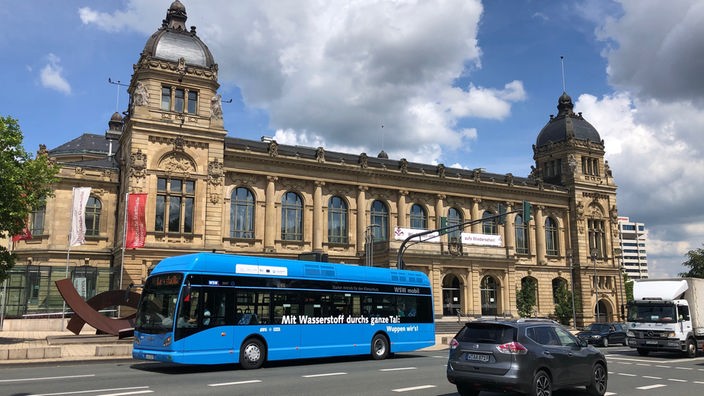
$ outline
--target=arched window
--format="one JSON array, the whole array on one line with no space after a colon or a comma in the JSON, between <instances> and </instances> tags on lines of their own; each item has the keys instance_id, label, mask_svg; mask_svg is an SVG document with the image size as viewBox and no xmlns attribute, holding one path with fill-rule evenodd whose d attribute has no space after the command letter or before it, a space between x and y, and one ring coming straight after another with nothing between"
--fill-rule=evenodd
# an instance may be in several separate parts
<instances>
[{"instance_id":1,"label":"arched window","mask_svg":"<svg viewBox=\"0 0 704 396\"><path fill-rule=\"evenodd\" d=\"M412 229L427 229L427 217L425 209L421 205L417 204L413 204L411 208L410 217L410 225Z\"/></svg>"},{"instance_id":2,"label":"arched window","mask_svg":"<svg viewBox=\"0 0 704 396\"><path fill-rule=\"evenodd\" d=\"M86 229L85 236L98 236L100 233L100 217L102 205L100 200L92 196L90 196L86 204L85 213L85 223Z\"/></svg>"},{"instance_id":3,"label":"arched window","mask_svg":"<svg viewBox=\"0 0 704 396\"><path fill-rule=\"evenodd\" d=\"M232 191L230 209L230 238L254 239L254 234L255 205L253 193L247 188L239 187Z\"/></svg>"},{"instance_id":4,"label":"arched window","mask_svg":"<svg viewBox=\"0 0 704 396\"><path fill-rule=\"evenodd\" d=\"M30 215L30 232L32 236L44 235L44 228L46 208L45 204L41 204L38 208L33 209Z\"/></svg>"},{"instance_id":5,"label":"arched window","mask_svg":"<svg viewBox=\"0 0 704 396\"><path fill-rule=\"evenodd\" d=\"M496 218L492 218L493 214L487 210L483 214L482 230L483 234L492 235L496 235L498 234Z\"/></svg>"},{"instance_id":6,"label":"arched window","mask_svg":"<svg viewBox=\"0 0 704 396\"><path fill-rule=\"evenodd\" d=\"M546 254L555 256L558 255L558 231L556 222L550 217L548 217L545 222L545 236L546 250Z\"/></svg>"},{"instance_id":7,"label":"arched window","mask_svg":"<svg viewBox=\"0 0 704 396\"><path fill-rule=\"evenodd\" d=\"M371 204L370 219L370 225L377 225L371 229L375 240L380 241L378 240L384 241L388 240L389 214L387 206L381 200L376 200Z\"/></svg>"},{"instance_id":8,"label":"arched window","mask_svg":"<svg viewBox=\"0 0 704 396\"><path fill-rule=\"evenodd\" d=\"M464 222L462 214L458 209L452 207L448 209L447 218L447 226L459 225ZM449 241L457 241L459 242L461 238L461 234L462 230L460 228L456 228L451 230L448 234Z\"/></svg>"},{"instance_id":9,"label":"arched window","mask_svg":"<svg viewBox=\"0 0 704 396\"><path fill-rule=\"evenodd\" d=\"M291 241L303 241L303 205L301 197L297 194L293 192L286 192L282 199L281 239Z\"/></svg>"},{"instance_id":10,"label":"arched window","mask_svg":"<svg viewBox=\"0 0 704 396\"><path fill-rule=\"evenodd\" d=\"M524 222L522 215L518 214L515 218L515 235L516 253L521 254L529 254L528 241L528 228Z\"/></svg>"},{"instance_id":11,"label":"arched window","mask_svg":"<svg viewBox=\"0 0 704 396\"><path fill-rule=\"evenodd\" d=\"M328 243L337 243L344 244L348 243L348 233L347 210L347 203L340 197L334 196L330 198L328 205Z\"/></svg>"},{"instance_id":12,"label":"arched window","mask_svg":"<svg viewBox=\"0 0 704 396\"><path fill-rule=\"evenodd\" d=\"M553 304L560 304L560 293L567 293L567 281L562 278L555 278L552 280L553 300Z\"/></svg>"}]
</instances>

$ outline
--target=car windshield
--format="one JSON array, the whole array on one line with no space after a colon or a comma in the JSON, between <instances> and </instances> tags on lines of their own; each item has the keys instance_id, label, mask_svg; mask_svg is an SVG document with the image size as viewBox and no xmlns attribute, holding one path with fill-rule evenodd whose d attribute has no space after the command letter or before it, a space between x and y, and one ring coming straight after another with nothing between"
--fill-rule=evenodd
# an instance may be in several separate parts
<instances>
[{"instance_id":1,"label":"car windshield","mask_svg":"<svg viewBox=\"0 0 704 396\"><path fill-rule=\"evenodd\" d=\"M676 311L674 305L658 304L634 304L629 307L629 321L634 322L650 322L671 323L676 321Z\"/></svg>"},{"instance_id":2,"label":"car windshield","mask_svg":"<svg viewBox=\"0 0 704 396\"><path fill-rule=\"evenodd\" d=\"M594 323L590 325L589 325L585 330L596 332L602 332L609 331L610 325L601 323Z\"/></svg>"},{"instance_id":3,"label":"car windshield","mask_svg":"<svg viewBox=\"0 0 704 396\"><path fill-rule=\"evenodd\" d=\"M135 330L152 334L162 334L173 330L173 321L176 304L183 276L182 274L165 274L151 277L147 280L144 289L142 293L135 323Z\"/></svg>"},{"instance_id":4,"label":"car windshield","mask_svg":"<svg viewBox=\"0 0 704 396\"><path fill-rule=\"evenodd\" d=\"M516 337L516 330L514 327L495 323L471 323L466 325L459 337L459 341L464 342L489 343L502 344L515 341Z\"/></svg>"}]
</instances>

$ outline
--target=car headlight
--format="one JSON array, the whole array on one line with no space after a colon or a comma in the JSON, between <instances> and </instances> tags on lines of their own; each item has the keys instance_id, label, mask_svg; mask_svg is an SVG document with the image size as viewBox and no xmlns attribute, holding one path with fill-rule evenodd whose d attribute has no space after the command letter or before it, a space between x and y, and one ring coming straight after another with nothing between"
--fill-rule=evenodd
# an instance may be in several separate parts
<instances>
[{"instance_id":1,"label":"car headlight","mask_svg":"<svg viewBox=\"0 0 704 396\"><path fill-rule=\"evenodd\" d=\"M603 336L599 335L592 335L591 338L595 339L599 339Z\"/></svg>"},{"instance_id":2,"label":"car headlight","mask_svg":"<svg viewBox=\"0 0 704 396\"><path fill-rule=\"evenodd\" d=\"M626 332L626 336L629 337L635 337L635 335L633 331L629 330Z\"/></svg>"}]
</instances>

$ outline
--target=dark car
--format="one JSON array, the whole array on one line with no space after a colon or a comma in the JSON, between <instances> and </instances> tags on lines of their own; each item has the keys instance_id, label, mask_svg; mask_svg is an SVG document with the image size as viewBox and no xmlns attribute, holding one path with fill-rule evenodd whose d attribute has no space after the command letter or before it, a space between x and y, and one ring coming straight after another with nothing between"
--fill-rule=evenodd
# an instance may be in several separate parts
<instances>
[{"instance_id":1,"label":"dark car","mask_svg":"<svg viewBox=\"0 0 704 396\"><path fill-rule=\"evenodd\" d=\"M577 336L591 344L598 345L605 347L616 344L627 346L626 330L623 324L619 323L593 323L577 334Z\"/></svg>"},{"instance_id":2,"label":"dark car","mask_svg":"<svg viewBox=\"0 0 704 396\"><path fill-rule=\"evenodd\" d=\"M604 395L607 388L608 373L606 359L598 349L577 338L559 324L550 320L520 319L516 320L480 320L467 323L450 342L449 360L447 366L447 379L456 386L461 396L476 395L482 390L503 392L508 391L543 396L550 396L555 389L569 387L585 386L589 394L596 396Z\"/></svg>"}]
</instances>

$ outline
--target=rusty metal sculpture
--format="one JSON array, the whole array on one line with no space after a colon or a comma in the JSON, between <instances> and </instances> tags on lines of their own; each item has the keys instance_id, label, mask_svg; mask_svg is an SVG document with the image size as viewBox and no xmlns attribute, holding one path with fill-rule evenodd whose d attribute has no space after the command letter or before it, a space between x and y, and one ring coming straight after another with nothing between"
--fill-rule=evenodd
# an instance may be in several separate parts
<instances>
[{"instance_id":1,"label":"rusty metal sculpture","mask_svg":"<svg viewBox=\"0 0 704 396\"><path fill-rule=\"evenodd\" d=\"M127 306L136 309L140 296L138 293L119 290L112 290L101 293L86 301L79 295L72 282L72 280L67 278L55 282L56 285L61 295L71 309L76 314L70 320L66 328L78 336L83 327L86 323L95 328L98 334L105 334L118 335L122 332L133 327L135 313L119 318L110 318L100 313L98 310L112 306Z\"/></svg>"}]
</instances>

